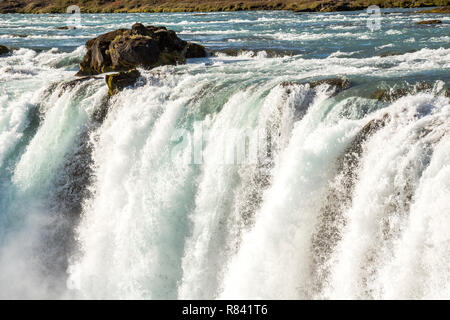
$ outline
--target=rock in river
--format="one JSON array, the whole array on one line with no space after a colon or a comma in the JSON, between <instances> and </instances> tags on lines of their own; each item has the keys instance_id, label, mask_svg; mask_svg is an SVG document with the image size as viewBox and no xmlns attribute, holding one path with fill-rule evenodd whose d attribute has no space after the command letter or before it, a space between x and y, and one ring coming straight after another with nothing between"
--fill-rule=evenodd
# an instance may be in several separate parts
<instances>
[{"instance_id":1,"label":"rock in river","mask_svg":"<svg viewBox=\"0 0 450 320\"><path fill-rule=\"evenodd\" d=\"M148 69L163 65L185 64L186 58L193 58L204 57L208 54L203 46L193 43L187 42L179 38L174 31L168 30L164 27L148 26L139 23L135 23L131 29L120 29L101 35L96 38L89 40L86 44L87 52L80 66L79 76L92 75L108 72L117 71L127 71L140 67Z\"/></svg>"}]
</instances>

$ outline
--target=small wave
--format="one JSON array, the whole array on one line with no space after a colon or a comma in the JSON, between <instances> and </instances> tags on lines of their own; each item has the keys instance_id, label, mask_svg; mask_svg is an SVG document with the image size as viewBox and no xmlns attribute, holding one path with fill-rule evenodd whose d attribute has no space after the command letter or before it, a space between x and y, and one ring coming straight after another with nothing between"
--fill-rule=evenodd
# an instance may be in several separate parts
<instances>
[{"instance_id":1,"label":"small wave","mask_svg":"<svg viewBox=\"0 0 450 320\"><path fill-rule=\"evenodd\" d=\"M442 37L433 37L427 40L427 41L434 42L450 42L450 36L444 36Z\"/></svg>"},{"instance_id":2,"label":"small wave","mask_svg":"<svg viewBox=\"0 0 450 320\"><path fill-rule=\"evenodd\" d=\"M337 51L333 53L328 56L328 58L345 57L350 57L355 54L359 52L360 51L349 52L345 52Z\"/></svg>"},{"instance_id":3,"label":"small wave","mask_svg":"<svg viewBox=\"0 0 450 320\"><path fill-rule=\"evenodd\" d=\"M386 48L393 47L393 44L388 44L384 45L377 47L377 49L382 49Z\"/></svg>"},{"instance_id":4,"label":"small wave","mask_svg":"<svg viewBox=\"0 0 450 320\"><path fill-rule=\"evenodd\" d=\"M391 29L387 31L386 30L386 34L391 35L398 35L402 34L402 32L398 30L395 30Z\"/></svg>"},{"instance_id":5,"label":"small wave","mask_svg":"<svg viewBox=\"0 0 450 320\"><path fill-rule=\"evenodd\" d=\"M202 30L198 30L194 31L190 30L184 30L178 33L181 35L212 35L233 34L243 34L251 32L250 30Z\"/></svg>"}]
</instances>

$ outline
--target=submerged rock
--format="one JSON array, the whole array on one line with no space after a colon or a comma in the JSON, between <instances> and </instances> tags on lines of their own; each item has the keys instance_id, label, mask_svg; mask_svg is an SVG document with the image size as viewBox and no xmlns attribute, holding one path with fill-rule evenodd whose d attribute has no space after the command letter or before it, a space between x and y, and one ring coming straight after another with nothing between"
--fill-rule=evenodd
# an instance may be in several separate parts
<instances>
[{"instance_id":1,"label":"submerged rock","mask_svg":"<svg viewBox=\"0 0 450 320\"><path fill-rule=\"evenodd\" d=\"M423 25L432 24L440 24L443 22L440 20L436 19L434 20L429 20L417 22L417 24Z\"/></svg>"},{"instance_id":2,"label":"submerged rock","mask_svg":"<svg viewBox=\"0 0 450 320\"><path fill-rule=\"evenodd\" d=\"M407 95L409 92L408 90L404 88L394 90L378 89L369 96L369 98L385 102L390 102L398 99L402 97Z\"/></svg>"},{"instance_id":3,"label":"submerged rock","mask_svg":"<svg viewBox=\"0 0 450 320\"><path fill-rule=\"evenodd\" d=\"M3 55L9 53L10 51L7 47L0 45L0 55Z\"/></svg>"},{"instance_id":4,"label":"submerged rock","mask_svg":"<svg viewBox=\"0 0 450 320\"><path fill-rule=\"evenodd\" d=\"M141 75L139 71L135 69L129 71L116 73L117 74L110 74L105 76L105 80L108 86L109 90L109 95L111 96L122 90L126 87L134 85Z\"/></svg>"},{"instance_id":5,"label":"submerged rock","mask_svg":"<svg viewBox=\"0 0 450 320\"><path fill-rule=\"evenodd\" d=\"M304 85L308 83L310 87L312 89L324 84L328 84L333 91L332 95L335 95L346 89L350 88L351 84L349 80L345 78L330 78L328 79L316 80L308 82L302 83L301 82L289 81L282 82L280 85L283 87L287 87L291 85Z\"/></svg>"},{"instance_id":6,"label":"submerged rock","mask_svg":"<svg viewBox=\"0 0 450 320\"><path fill-rule=\"evenodd\" d=\"M63 27L58 27L55 29L60 30L74 30L77 28L73 26L61 26Z\"/></svg>"},{"instance_id":7,"label":"submerged rock","mask_svg":"<svg viewBox=\"0 0 450 320\"><path fill-rule=\"evenodd\" d=\"M140 67L148 69L163 65L185 64L186 58L203 57L207 55L205 48L198 44L187 42L179 38L174 31L168 30L164 27L146 26L136 22L131 29L120 29L101 35L96 38L89 40L86 44L87 52L83 60L80 65L80 70L76 75L92 75L114 71L127 71Z\"/></svg>"},{"instance_id":8,"label":"submerged rock","mask_svg":"<svg viewBox=\"0 0 450 320\"><path fill-rule=\"evenodd\" d=\"M418 11L420 13L450 13L450 7L437 7L439 8L429 9Z\"/></svg>"},{"instance_id":9,"label":"submerged rock","mask_svg":"<svg viewBox=\"0 0 450 320\"><path fill-rule=\"evenodd\" d=\"M401 51L396 50L384 52L379 54L378 56L383 57L387 57L394 56L403 55L407 53L413 53L419 51L416 49L411 49L413 50Z\"/></svg>"}]
</instances>

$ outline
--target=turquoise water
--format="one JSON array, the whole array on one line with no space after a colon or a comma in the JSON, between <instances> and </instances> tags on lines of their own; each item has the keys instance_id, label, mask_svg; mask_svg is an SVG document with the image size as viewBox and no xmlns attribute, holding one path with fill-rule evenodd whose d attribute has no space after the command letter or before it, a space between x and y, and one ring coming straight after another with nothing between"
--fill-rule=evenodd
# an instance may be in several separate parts
<instances>
[{"instance_id":1,"label":"turquoise water","mask_svg":"<svg viewBox=\"0 0 450 320\"><path fill-rule=\"evenodd\" d=\"M0 31L0 38L3 45L41 49L57 48L66 51L71 51L96 35L120 28L126 28L136 22L154 25L163 25L177 32L183 39L200 42L212 49L232 48L257 50L268 49L285 51L301 54L308 58L324 58L338 51L350 54L354 57L368 57L388 53L402 53L427 48L432 49L449 47L449 19L447 15L431 14L418 14L416 9L387 9L382 12L380 29L373 32L367 27L368 14L364 11L333 13L296 13L281 11L263 12L196 13L146 14L82 14L81 27L75 30L59 30L55 28L67 25L68 15L3 15ZM437 26L417 26L416 22L428 19L440 19L445 23Z\"/></svg>"},{"instance_id":2,"label":"turquoise water","mask_svg":"<svg viewBox=\"0 0 450 320\"><path fill-rule=\"evenodd\" d=\"M16 49L11 54L0 57L0 298L20 298L209 299L213 298L324 299L449 298L450 202L450 75L450 17L446 15L416 14L415 10L393 9L382 10L379 30L371 30L366 12L299 14L287 12L178 13L168 14L83 14L77 29L57 30L69 23L67 15L1 15L0 43ZM80 82L71 82L85 52L84 43L97 35L120 28L129 28L134 22L167 26L183 39L200 43L211 51L209 58L191 59L186 64L141 71L143 81L109 99L103 75ZM312 81L337 78L349 82L345 91L330 83L317 84ZM427 19L441 19L443 24L426 26L415 23Z\"/></svg>"}]
</instances>

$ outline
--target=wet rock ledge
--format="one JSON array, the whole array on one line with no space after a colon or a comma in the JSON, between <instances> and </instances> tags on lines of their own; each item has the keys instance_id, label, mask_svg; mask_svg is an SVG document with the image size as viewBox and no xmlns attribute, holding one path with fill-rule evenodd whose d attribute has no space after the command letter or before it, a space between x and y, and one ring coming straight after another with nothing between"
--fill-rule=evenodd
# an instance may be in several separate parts
<instances>
[{"instance_id":1,"label":"wet rock ledge","mask_svg":"<svg viewBox=\"0 0 450 320\"><path fill-rule=\"evenodd\" d=\"M140 67L146 69L151 69L159 66L168 65L184 64L187 58L195 58L206 57L207 53L205 48L198 44L184 41L178 37L174 31L168 30L164 27L146 26L140 23L136 23L129 29L120 29L101 35L96 38L89 40L86 44L87 52L80 65L80 70L76 76L90 76L115 71L119 72L119 76L107 77L106 78L110 94L114 94L119 90L123 88L123 83L119 84L115 83L115 79L119 79L128 78L125 73ZM137 80L139 74L133 71L132 76ZM130 80L126 83L130 86Z\"/></svg>"},{"instance_id":2,"label":"wet rock ledge","mask_svg":"<svg viewBox=\"0 0 450 320\"><path fill-rule=\"evenodd\" d=\"M434 20L429 20L417 22L417 24L422 25L436 24L440 24L443 22L440 20L436 19Z\"/></svg>"}]
</instances>

